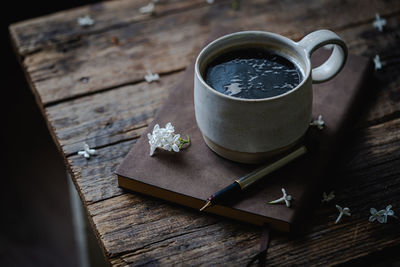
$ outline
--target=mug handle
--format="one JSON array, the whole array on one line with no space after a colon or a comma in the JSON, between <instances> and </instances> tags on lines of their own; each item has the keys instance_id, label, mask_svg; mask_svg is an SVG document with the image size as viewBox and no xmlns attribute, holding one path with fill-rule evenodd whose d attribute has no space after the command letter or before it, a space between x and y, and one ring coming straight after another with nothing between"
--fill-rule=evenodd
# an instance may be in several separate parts
<instances>
[{"instance_id":1,"label":"mug handle","mask_svg":"<svg viewBox=\"0 0 400 267\"><path fill-rule=\"evenodd\" d=\"M344 41L335 33L329 30L318 30L307 35L301 40L297 43L305 49L310 57L313 52L319 48L328 44L335 45L332 53L328 60L318 67L312 69L312 83L321 83L329 80L339 73L343 67L346 61L348 52L347 47Z\"/></svg>"}]
</instances>

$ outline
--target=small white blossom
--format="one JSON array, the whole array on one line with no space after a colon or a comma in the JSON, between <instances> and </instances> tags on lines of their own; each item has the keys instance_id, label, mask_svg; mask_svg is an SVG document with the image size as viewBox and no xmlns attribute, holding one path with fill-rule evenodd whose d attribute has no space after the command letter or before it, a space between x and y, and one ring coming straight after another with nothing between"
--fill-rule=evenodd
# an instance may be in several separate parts
<instances>
[{"instance_id":1,"label":"small white blossom","mask_svg":"<svg viewBox=\"0 0 400 267\"><path fill-rule=\"evenodd\" d=\"M153 1L151 2L147 5L140 8L139 11L139 12L143 14L147 14L149 13L151 14L154 10L155 6L153 2Z\"/></svg>"},{"instance_id":2,"label":"small white blossom","mask_svg":"<svg viewBox=\"0 0 400 267\"><path fill-rule=\"evenodd\" d=\"M394 211L390 209L393 207L390 205L388 205L385 209L378 211L375 208L371 208L370 210L371 216L369 217L369 221L373 223L376 219L379 223L387 223L387 218L388 216L392 216L395 217L394 215Z\"/></svg>"},{"instance_id":3,"label":"small white blossom","mask_svg":"<svg viewBox=\"0 0 400 267\"><path fill-rule=\"evenodd\" d=\"M382 69L382 63L381 63L379 55L375 55L374 59L373 59L375 67L375 71L376 70Z\"/></svg>"},{"instance_id":4,"label":"small white blossom","mask_svg":"<svg viewBox=\"0 0 400 267\"><path fill-rule=\"evenodd\" d=\"M214 2L214 0L207 0L205 1L209 4L213 4Z\"/></svg>"},{"instance_id":5,"label":"small white blossom","mask_svg":"<svg viewBox=\"0 0 400 267\"><path fill-rule=\"evenodd\" d=\"M86 15L82 17L79 17L77 20L77 21L80 26L85 27L91 26L94 25L95 22L94 19L91 18L90 15Z\"/></svg>"},{"instance_id":6,"label":"small white blossom","mask_svg":"<svg viewBox=\"0 0 400 267\"><path fill-rule=\"evenodd\" d=\"M322 115L319 115L317 119L317 120L312 121L310 124L310 126L314 126L318 127L318 129L322 130L324 128L325 124L325 123L322 118Z\"/></svg>"},{"instance_id":7,"label":"small white blossom","mask_svg":"<svg viewBox=\"0 0 400 267\"><path fill-rule=\"evenodd\" d=\"M376 16L374 21L373 22L373 27L377 28L381 33L383 30L383 26L387 25L386 24L386 20L381 18L380 17L379 13L376 13Z\"/></svg>"},{"instance_id":8,"label":"small white blossom","mask_svg":"<svg viewBox=\"0 0 400 267\"><path fill-rule=\"evenodd\" d=\"M94 149L90 149L89 145L85 143L84 146L84 150L82 151L78 151L78 155L81 155L88 159L92 155L96 155L96 150Z\"/></svg>"},{"instance_id":9,"label":"small white blossom","mask_svg":"<svg viewBox=\"0 0 400 267\"><path fill-rule=\"evenodd\" d=\"M170 122L165 125L165 128L161 128L157 123L153 129L152 134L148 133L147 136L149 141L150 147L150 156L152 156L157 148L161 148L165 150L170 151L179 152L183 144L190 142L189 138L186 140L181 138L179 134L174 133L175 129Z\"/></svg>"},{"instance_id":10,"label":"small white blossom","mask_svg":"<svg viewBox=\"0 0 400 267\"><path fill-rule=\"evenodd\" d=\"M334 191L332 191L328 194L328 196L326 192L323 192L323 200L322 198L321 202L328 202L335 198Z\"/></svg>"},{"instance_id":11,"label":"small white blossom","mask_svg":"<svg viewBox=\"0 0 400 267\"><path fill-rule=\"evenodd\" d=\"M350 209L347 207L343 208L338 205L336 205L337 210L338 208L339 214L335 222L336 225L339 221L340 221L343 216L343 215L350 216L351 216Z\"/></svg>"},{"instance_id":12,"label":"small white blossom","mask_svg":"<svg viewBox=\"0 0 400 267\"><path fill-rule=\"evenodd\" d=\"M151 71L147 71L147 73L144 77L144 78L148 84L149 83L150 83L154 81L158 81L159 79L159 74L155 73L157 74L153 74Z\"/></svg>"},{"instance_id":13,"label":"small white blossom","mask_svg":"<svg viewBox=\"0 0 400 267\"><path fill-rule=\"evenodd\" d=\"M268 202L269 204L282 203L284 202L288 208L289 206L290 208L291 203L289 202L292 200L292 196L291 195L287 195L286 191L283 187L281 190L282 190L283 196L281 198Z\"/></svg>"}]
</instances>

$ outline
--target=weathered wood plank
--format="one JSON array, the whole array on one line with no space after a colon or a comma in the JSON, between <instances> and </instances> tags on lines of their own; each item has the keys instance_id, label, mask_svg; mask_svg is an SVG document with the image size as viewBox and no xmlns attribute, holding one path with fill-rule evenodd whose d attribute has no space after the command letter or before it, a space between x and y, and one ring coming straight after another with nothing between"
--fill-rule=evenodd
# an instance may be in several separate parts
<instances>
[{"instance_id":1,"label":"weathered wood plank","mask_svg":"<svg viewBox=\"0 0 400 267\"><path fill-rule=\"evenodd\" d=\"M75 154L67 159L71 171L75 179L77 188L81 195L82 200L86 205L106 199L121 195L125 192L118 187L117 179L114 172L122 160L126 155L137 140L134 139L110 146L105 147L97 150L99 152L96 156L92 156L89 160Z\"/></svg>"},{"instance_id":2,"label":"weathered wood plank","mask_svg":"<svg viewBox=\"0 0 400 267\"><path fill-rule=\"evenodd\" d=\"M200 0L179 0L159 1L156 5L153 14L143 14L139 12L140 8L148 4L149 0L119 0L117 1L107 1L59 12L17 23L12 26L11 30L18 48L18 52L22 56L57 45L61 43L79 39L84 35L103 32L115 28L119 28L133 23L167 15L172 13L181 12L189 9L207 5L206 1ZM90 27L82 27L76 22L78 17L89 15L95 20L95 24Z\"/></svg>"},{"instance_id":3,"label":"weathered wood plank","mask_svg":"<svg viewBox=\"0 0 400 267\"><path fill-rule=\"evenodd\" d=\"M257 227L226 221L220 223L221 218L201 214L195 211L189 211L183 208L170 205L159 201L130 194L126 194L121 196L91 205L89 210L93 212L93 222L99 227L105 247L109 248L108 252L110 257L119 256L120 252L130 248L130 252L141 257L139 261L135 259L135 264L155 263L162 258L170 258L169 264L178 263L174 257L181 257L187 261L192 261L192 257L203 257L209 253L209 257L205 257L209 261L213 256L226 258L224 260L244 260L257 252L259 231ZM229 243L231 247L225 250L231 250L234 255L221 255L218 250L220 245L226 246ZM247 230L238 238L231 235L241 228ZM157 249L159 253L153 253L153 249ZM169 246L174 249L164 250ZM105 204L108 211L104 213ZM127 240L127 236L135 237ZM186 255L182 253L192 251ZM159 262L163 264L168 264L168 262ZM238 247L243 248L238 251ZM113 216L106 215L113 214Z\"/></svg>"},{"instance_id":4,"label":"weathered wood plank","mask_svg":"<svg viewBox=\"0 0 400 267\"><path fill-rule=\"evenodd\" d=\"M75 153L82 148L82 143L86 142L95 147L101 146L127 139L131 139L139 136L157 109L168 94L168 90L179 80L181 72L162 76L160 82L150 84L142 83L121 87L117 89L83 97L46 108L46 114L65 155ZM375 73L377 81L377 88L368 88L377 92L373 94L376 99L369 109L367 117L360 120L359 124L364 125L395 117L400 113L400 79L396 71L400 67L398 63L387 64L384 68ZM386 48L394 46L397 42L400 46L400 39L395 37L400 34L400 27L399 30L389 36L378 34L370 38L382 47L383 54L392 52L397 50ZM361 25L352 29L352 35L347 30L344 35L351 48L354 43L358 46L362 44L358 37L371 29L369 25ZM361 49L360 53L369 55L372 51L368 49ZM370 39L364 42L371 42ZM370 95L371 91L365 94Z\"/></svg>"},{"instance_id":5,"label":"weathered wood plank","mask_svg":"<svg viewBox=\"0 0 400 267\"><path fill-rule=\"evenodd\" d=\"M398 72L400 66L399 66L398 62L395 63L388 64L382 68L384 69L378 71L375 75L378 86L375 100L368 111L366 116L360 124L360 126L373 123L376 123L390 119L392 119L400 116L400 76ZM384 57L385 62L389 62L390 57Z\"/></svg>"},{"instance_id":6,"label":"weathered wood plank","mask_svg":"<svg viewBox=\"0 0 400 267\"><path fill-rule=\"evenodd\" d=\"M400 155L400 118L399 118L380 124L374 125L364 129L359 129L359 131L357 143L352 146L351 151L347 151L350 155L351 159L346 159L347 163L345 167L346 171L356 172L362 169L373 168L377 165L394 160ZM365 158L374 158L374 162L365 161ZM400 169L400 165L396 167Z\"/></svg>"},{"instance_id":7,"label":"weathered wood plank","mask_svg":"<svg viewBox=\"0 0 400 267\"><path fill-rule=\"evenodd\" d=\"M117 89L80 98L56 105L46 109L46 113L60 145L66 155L72 154L82 149L84 141L93 147L98 147L125 140L139 137L160 106L168 95L169 89L175 85L180 79L182 72L178 72L173 74L162 76L158 82L148 83L144 82L138 84L121 87Z\"/></svg>"},{"instance_id":8,"label":"weathered wood plank","mask_svg":"<svg viewBox=\"0 0 400 267\"><path fill-rule=\"evenodd\" d=\"M257 249L260 230L254 227L213 216L201 214L196 211L173 205L144 196L127 193L117 188L116 176L111 173L119 163L135 141L133 140L98 149L99 155L88 160L75 155L68 158L78 185L84 197L94 225L113 264L132 263L151 263L168 264L173 263L200 264L234 262L242 266ZM352 208L353 216L344 218L342 225L333 225L337 212L333 204L323 205L319 207L304 236L288 239L286 235L275 234L269 252L268 263L273 266L299 264L309 264L323 266L359 257L384 248L400 244L400 229L395 220L386 225L368 223L369 207L383 208L390 203L396 212L400 207L400 198L398 194L400 187L400 119L387 122L362 129L353 138L352 146L336 172L333 179L341 179L335 188L336 196L334 202ZM242 246L247 249L242 255L236 246ZM206 257L209 252L212 257Z\"/></svg>"},{"instance_id":9,"label":"weathered wood plank","mask_svg":"<svg viewBox=\"0 0 400 267\"><path fill-rule=\"evenodd\" d=\"M156 6L155 11L153 15L139 13L139 8L147 4L149 1L141 0L136 1L126 0L120 0L118 1L111 1L101 2L89 6L85 6L21 22L14 24L11 28L16 43L22 56L44 48L49 46L76 39L80 36L101 32L115 28L120 28L124 26L151 18L159 17L178 12L207 5L205 1L199 0L184 1L180 0L159 1ZM91 27L86 28L78 26L75 20L80 16L87 15L90 14L97 22ZM324 13L319 15L323 15L338 7L329 3L326 9L320 10L314 5L310 5L309 10L315 13ZM255 3L259 9L269 5L269 10L282 10L285 4L267 3ZM372 5L376 12L381 12L385 8L386 4ZM295 10L299 7L298 3L295 2L286 4ZM241 4L242 9L246 9L246 3ZM354 4L348 1L342 5ZM223 0L214 2L214 6L219 2ZM301 5L301 9L304 9L304 5Z\"/></svg>"},{"instance_id":10,"label":"weathered wood plank","mask_svg":"<svg viewBox=\"0 0 400 267\"><path fill-rule=\"evenodd\" d=\"M334 1L327 3L325 7L318 1L312 4L304 5L295 1L286 4L291 6L292 13L287 17L285 6L279 1L262 2L254 1L243 2L238 12L233 11L230 4L223 2L219 4L205 6L182 13L162 17L149 21L143 21L96 34L84 35L79 39L57 45L30 55L24 59L24 65L34 86L38 93L43 104L48 104L64 99L142 80L148 68L155 72L164 73L185 68L209 33L211 27L225 24L236 25L249 29L260 29L281 33L294 38L298 38L306 33L319 28L345 29L346 25L361 23L371 23L375 11L384 14L398 14L400 7L390 2L372 1L368 3L355 1L350 1L344 4ZM116 36L119 40L118 45L112 41ZM322 13L313 17L309 14ZM334 20L336 25L331 25Z\"/></svg>"}]
</instances>

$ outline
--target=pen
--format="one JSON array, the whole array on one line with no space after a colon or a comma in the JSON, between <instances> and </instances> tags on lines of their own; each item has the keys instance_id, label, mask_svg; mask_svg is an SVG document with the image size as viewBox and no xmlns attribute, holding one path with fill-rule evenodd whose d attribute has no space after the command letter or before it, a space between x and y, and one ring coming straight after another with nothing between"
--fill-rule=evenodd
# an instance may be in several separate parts
<instances>
[{"instance_id":1,"label":"pen","mask_svg":"<svg viewBox=\"0 0 400 267\"><path fill-rule=\"evenodd\" d=\"M276 161L270 164L261 167L248 174L247 174L236 180L231 184L210 196L207 200L206 204L199 210L202 211L210 206L221 202L229 197L239 194L251 185L257 181L261 179L272 172L284 166L295 159L301 156L307 152L307 148L305 146L301 146L301 147L292 152Z\"/></svg>"}]
</instances>

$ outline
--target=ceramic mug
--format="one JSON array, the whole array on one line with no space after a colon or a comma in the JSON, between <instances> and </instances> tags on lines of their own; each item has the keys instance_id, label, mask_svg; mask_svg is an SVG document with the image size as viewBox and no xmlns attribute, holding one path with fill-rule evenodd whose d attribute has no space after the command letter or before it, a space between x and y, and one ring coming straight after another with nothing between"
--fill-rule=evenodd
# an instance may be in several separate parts
<instances>
[{"instance_id":1,"label":"ceramic mug","mask_svg":"<svg viewBox=\"0 0 400 267\"><path fill-rule=\"evenodd\" d=\"M301 41L297 42L277 34L259 31L244 31L226 35L210 43L201 51L196 60L194 78L194 101L196 121L207 145L215 152L224 158L243 163L260 163L273 156L283 152L295 146L305 134L309 126L311 118L313 97L311 84L324 82L334 77L344 66L347 56L347 48L343 40L334 32L327 30L318 30L307 35ZM205 71L210 62L221 54L240 48L260 47L260 46L289 60L297 66L302 76L301 82L293 89L285 93L272 97L260 99L248 99L225 95L211 88L205 81ZM312 53L317 49L328 44L332 44L334 48L330 57L320 66L312 69L310 58Z\"/></svg>"}]
</instances>

